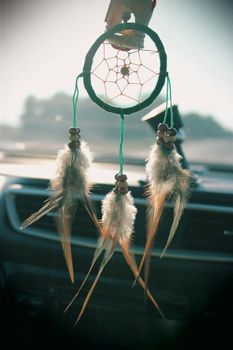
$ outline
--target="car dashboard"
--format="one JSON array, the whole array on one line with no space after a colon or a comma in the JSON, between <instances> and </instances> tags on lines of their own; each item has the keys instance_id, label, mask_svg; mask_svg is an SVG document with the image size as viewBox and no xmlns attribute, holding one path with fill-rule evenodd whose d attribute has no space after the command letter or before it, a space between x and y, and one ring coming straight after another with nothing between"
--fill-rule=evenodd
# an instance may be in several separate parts
<instances>
[{"instance_id":1,"label":"car dashboard","mask_svg":"<svg viewBox=\"0 0 233 350\"><path fill-rule=\"evenodd\" d=\"M1 334L9 341L15 339L19 343L32 342L58 344L64 341L85 346L122 349L126 348L143 349L191 349L203 343L206 349L220 349L224 338L225 345L224 349L230 349L233 343L231 334L233 258L233 191L232 170L194 164L192 168L197 180L180 222L175 236L164 257L160 258L172 220L172 202L167 201L152 253L149 288L167 319L162 318L150 301L145 298L143 291L138 285L132 288L134 278L119 248L118 248L103 272L83 317L73 330L73 326L83 301L96 275L98 266L94 269L80 295L74 302L68 311L64 313L66 307L75 294L90 266L98 238L98 232L83 207L79 205L72 229L72 249L75 271L75 284L70 282L54 221L57 212L51 212L33 225L21 231L20 226L25 219L40 208L49 195L49 181L54 165L48 161L42 163L28 160L26 164L15 161L0 164L0 182L1 186L0 201L0 242ZM126 165L128 178L129 188L134 198L138 212L136 217L135 230L131 248L139 264L143 253L146 237L146 214L147 200L145 196L145 176L144 167L140 165ZM101 201L112 188L117 169L115 164L99 164L94 164L93 177L94 184L91 196L99 218L101 217Z\"/></svg>"}]
</instances>

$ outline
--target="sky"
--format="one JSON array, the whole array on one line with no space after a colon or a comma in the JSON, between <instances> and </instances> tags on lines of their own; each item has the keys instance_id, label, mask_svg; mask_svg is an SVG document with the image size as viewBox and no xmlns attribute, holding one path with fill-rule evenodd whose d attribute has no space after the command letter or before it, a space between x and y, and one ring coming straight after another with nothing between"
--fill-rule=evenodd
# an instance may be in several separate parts
<instances>
[{"instance_id":1,"label":"sky","mask_svg":"<svg viewBox=\"0 0 233 350\"><path fill-rule=\"evenodd\" d=\"M105 30L104 19L110 0L0 0L0 123L10 124L15 126L19 125L25 99L31 94L39 98L49 98L57 92L63 91L69 94L73 93L75 77L81 72L86 54L92 44ZM173 100L177 102L181 113L197 112L205 116L213 116L225 127L233 130L233 120L232 109L233 94L232 90L233 82L232 66L233 58L233 47L232 43L233 25L232 17L233 11L233 2L224 0L157 0L157 5L149 26L158 33L165 47L168 58L168 70L172 81ZM81 96L86 96L85 89L81 86Z\"/></svg>"}]
</instances>

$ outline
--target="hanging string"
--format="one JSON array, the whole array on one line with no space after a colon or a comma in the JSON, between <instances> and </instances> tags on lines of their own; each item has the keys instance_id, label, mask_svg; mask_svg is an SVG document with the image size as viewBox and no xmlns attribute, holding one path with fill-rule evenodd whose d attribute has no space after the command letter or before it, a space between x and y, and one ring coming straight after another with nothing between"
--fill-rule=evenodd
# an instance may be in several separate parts
<instances>
[{"instance_id":1,"label":"hanging string","mask_svg":"<svg viewBox=\"0 0 233 350\"><path fill-rule=\"evenodd\" d=\"M129 0L125 0L126 9L129 11L130 7L129 6Z\"/></svg>"},{"instance_id":2,"label":"hanging string","mask_svg":"<svg viewBox=\"0 0 233 350\"><path fill-rule=\"evenodd\" d=\"M171 83L169 75L167 73L167 79L169 87L170 103L170 116L171 126L173 129L174 125L174 121L173 110L172 98L172 94Z\"/></svg>"},{"instance_id":3,"label":"hanging string","mask_svg":"<svg viewBox=\"0 0 233 350\"><path fill-rule=\"evenodd\" d=\"M121 115L120 113L121 118L120 131L120 141L119 154L119 158L120 170L119 172L122 176L123 172L124 159L123 150L124 133L124 115L122 109L121 111Z\"/></svg>"},{"instance_id":4,"label":"hanging string","mask_svg":"<svg viewBox=\"0 0 233 350\"><path fill-rule=\"evenodd\" d=\"M167 122L168 110L168 102L169 96L168 98L169 90L167 76L168 78L168 72L166 75L166 106L164 118L163 123L166 123Z\"/></svg>"},{"instance_id":5,"label":"hanging string","mask_svg":"<svg viewBox=\"0 0 233 350\"><path fill-rule=\"evenodd\" d=\"M163 122L165 123L167 122L168 112L168 101L170 101L170 125L173 129L174 125L174 117L173 113L172 96L171 82L170 79L169 74L167 71L166 78L166 108Z\"/></svg>"},{"instance_id":6,"label":"hanging string","mask_svg":"<svg viewBox=\"0 0 233 350\"><path fill-rule=\"evenodd\" d=\"M79 93L78 85L78 81L80 77L83 77L83 73L80 73L76 78L75 83L75 87L72 100L73 102L73 127L76 128L77 128L77 109Z\"/></svg>"}]
</instances>

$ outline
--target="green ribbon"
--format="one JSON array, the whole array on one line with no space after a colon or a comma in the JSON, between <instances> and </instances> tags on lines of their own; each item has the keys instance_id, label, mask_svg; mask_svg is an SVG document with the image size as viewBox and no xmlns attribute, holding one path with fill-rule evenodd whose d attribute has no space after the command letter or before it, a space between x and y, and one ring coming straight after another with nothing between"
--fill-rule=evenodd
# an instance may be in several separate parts
<instances>
[{"instance_id":1,"label":"green ribbon","mask_svg":"<svg viewBox=\"0 0 233 350\"><path fill-rule=\"evenodd\" d=\"M168 114L168 102L170 99L170 125L173 129L174 123L173 107L172 102L172 94L171 83L169 75L169 74L167 71L166 78L166 108L163 123L165 123L167 122Z\"/></svg>"},{"instance_id":2,"label":"green ribbon","mask_svg":"<svg viewBox=\"0 0 233 350\"><path fill-rule=\"evenodd\" d=\"M78 82L79 78L83 77L83 73L80 73L76 78L75 83L75 87L72 100L73 104L73 127L76 128L77 128L77 113L78 99L79 95Z\"/></svg>"},{"instance_id":3,"label":"green ribbon","mask_svg":"<svg viewBox=\"0 0 233 350\"><path fill-rule=\"evenodd\" d=\"M119 154L119 158L120 170L119 172L122 176L123 172L124 159L123 150L124 133L124 118L125 120L123 112L121 109L121 113L120 115L121 119L120 130L120 141Z\"/></svg>"}]
</instances>

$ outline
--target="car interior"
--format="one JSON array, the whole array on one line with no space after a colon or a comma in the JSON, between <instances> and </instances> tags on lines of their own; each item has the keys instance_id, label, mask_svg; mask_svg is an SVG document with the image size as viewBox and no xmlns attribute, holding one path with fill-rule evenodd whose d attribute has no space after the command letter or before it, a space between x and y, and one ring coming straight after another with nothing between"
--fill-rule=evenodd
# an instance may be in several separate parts
<instances>
[{"instance_id":1,"label":"car interior","mask_svg":"<svg viewBox=\"0 0 233 350\"><path fill-rule=\"evenodd\" d=\"M71 125L71 94L58 93L52 97L27 97L21 117L20 127L7 126L5 120L1 121L0 162L0 337L3 344L36 347L74 346L78 349L192 349L231 350L233 345L232 319L233 307L233 167L232 150L233 130L228 130L211 118L183 112L182 103L173 102L174 126L177 131L175 146L181 157L181 168L190 170L192 177L190 194L177 228L175 235L163 257L161 257L173 219L173 201L167 197L151 253L148 288L164 314L164 319L141 287L129 267L118 244L101 275L80 321L75 324L85 298L93 283L102 262L97 261L80 293L67 311L67 306L74 297L87 274L97 247L99 232L82 202L78 205L72 225L71 245L74 267L74 284L70 280L56 223L57 210L52 210L31 225L22 229L22 223L45 204L51 194L51 176L55 168L56 153L68 140L68 129ZM137 210L131 245L131 250L139 267L144 252L147 234L148 199L146 193L148 181L145 171L145 161L151 145L155 142L158 127L163 121L167 108L165 100L159 98L154 104L126 118L124 167L128 178L128 186ZM102 200L114 187L114 177L118 172L119 118L110 116L87 97L81 96L78 107L81 134L94 151L94 159L90 175L93 186L90 197L99 221L102 214ZM9 5L5 5L5 16L13 16ZM78 0L75 6L80 9L80 15L86 15ZM22 1L22 8L30 8L29 1ZM208 157L210 153L219 157L214 161ZM6 29L11 23L9 17L5 22ZM100 6L107 10L107 1ZM159 12L160 0L154 10ZM19 12L21 22L23 13ZM140 275L144 278L143 268Z\"/></svg>"}]
</instances>

